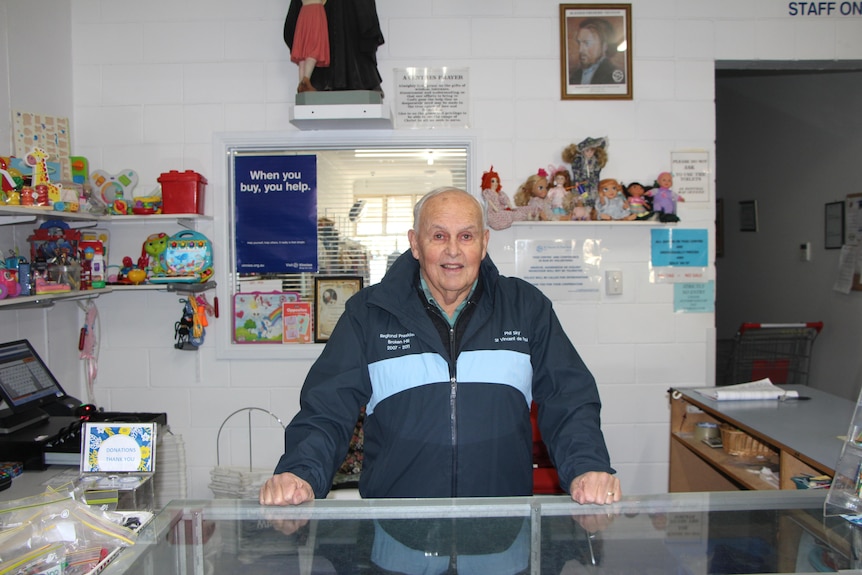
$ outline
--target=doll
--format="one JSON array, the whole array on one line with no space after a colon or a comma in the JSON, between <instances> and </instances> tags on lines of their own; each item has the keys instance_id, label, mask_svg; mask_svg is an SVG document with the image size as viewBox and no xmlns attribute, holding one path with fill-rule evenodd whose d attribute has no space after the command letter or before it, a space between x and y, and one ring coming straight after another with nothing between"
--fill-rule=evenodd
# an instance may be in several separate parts
<instances>
[{"instance_id":1,"label":"doll","mask_svg":"<svg viewBox=\"0 0 862 575\"><path fill-rule=\"evenodd\" d=\"M599 219L607 221L620 220L633 220L636 216L630 212L629 204L624 196L621 184L616 179L604 179L599 182L599 195L596 207Z\"/></svg>"},{"instance_id":2,"label":"doll","mask_svg":"<svg viewBox=\"0 0 862 575\"><path fill-rule=\"evenodd\" d=\"M562 154L562 159L567 163L571 164L571 175L575 193L587 193L585 203L587 207L594 207L597 197L601 170L606 165L608 157L606 149L607 145L607 138L587 138L576 145L572 144L565 148Z\"/></svg>"},{"instance_id":3,"label":"doll","mask_svg":"<svg viewBox=\"0 0 862 575\"><path fill-rule=\"evenodd\" d=\"M297 64L299 69L299 77L298 92L317 91L312 85L310 79L315 67L328 67L330 62L330 50L328 25L326 13L324 6L327 0L301 0L302 5L298 14L290 55L291 61Z\"/></svg>"},{"instance_id":4,"label":"doll","mask_svg":"<svg viewBox=\"0 0 862 575\"><path fill-rule=\"evenodd\" d=\"M514 221L521 221L535 219L530 217L531 213L535 213L534 209L527 207L512 207L509 197L502 190L499 174L492 167L488 171L483 173L481 181L482 194L485 201L488 225L495 230L501 230L510 227Z\"/></svg>"},{"instance_id":5,"label":"doll","mask_svg":"<svg viewBox=\"0 0 862 575\"><path fill-rule=\"evenodd\" d=\"M585 206L583 197L572 194L571 206L571 221L588 221L593 219L593 210L589 209Z\"/></svg>"},{"instance_id":6,"label":"doll","mask_svg":"<svg viewBox=\"0 0 862 575\"><path fill-rule=\"evenodd\" d=\"M684 202L683 198L671 190L673 183L672 175L668 172L662 172L657 178L655 187L646 193L652 200L654 211L659 214L659 221L664 222L678 222L679 218L676 214L676 208L677 202Z\"/></svg>"},{"instance_id":7,"label":"doll","mask_svg":"<svg viewBox=\"0 0 862 575\"><path fill-rule=\"evenodd\" d=\"M572 204L570 196L572 196L571 189L571 180L568 169L563 166L555 167L551 166L552 180L553 185L548 192L548 199L551 201L553 217L558 220L569 219L571 214Z\"/></svg>"},{"instance_id":8,"label":"doll","mask_svg":"<svg viewBox=\"0 0 862 575\"><path fill-rule=\"evenodd\" d=\"M519 188L515 196L515 204L520 207L527 207L531 209L531 219L537 219L543 221L549 221L554 219L551 204L547 197L548 187L547 172L543 169L539 169L537 173L530 176L527 179Z\"/></svg>"},{"instance_id":9,"label":"doll","mask_svg":"<svg viewBox=\"0 0 862 575\"><path fill-rule=\"evenodd\" d=\"M630 209L635 216L635 220L644 221L650 218L653 214L647 195L647 191L643 185L638 182L632 182L624 188L625 194L627 196Z\"/></svg>"}]
</instances>

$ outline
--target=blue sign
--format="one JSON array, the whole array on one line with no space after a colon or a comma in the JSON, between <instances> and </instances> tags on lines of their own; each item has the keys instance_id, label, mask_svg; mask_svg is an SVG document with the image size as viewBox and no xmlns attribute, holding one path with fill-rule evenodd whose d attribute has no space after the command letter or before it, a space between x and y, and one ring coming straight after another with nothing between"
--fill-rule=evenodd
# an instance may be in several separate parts
<instances>
[{"instance_id":1,"label":"blue sign","mask_svg":"<svg viewBox=\"0 0 862 575\"><path fill-rule=\"evenodd\" d=\"M234 160L234 194L236 272L241 274L317 272L317 200L316 155L286 156L271 156L237 156Z\"/></svg>"},{"instance_id":2,"label":"blue sign","mask_svg":"<svg viewBox=\"0 0 862 575\"><path fill-rule=\"evenodd\" d=\"M707 230L701 229L662 229L651 229L651 258L653 267L683 266L688 267L705 267L709 264L707 255L708 239Z\"/></svg>"}]
</instances>

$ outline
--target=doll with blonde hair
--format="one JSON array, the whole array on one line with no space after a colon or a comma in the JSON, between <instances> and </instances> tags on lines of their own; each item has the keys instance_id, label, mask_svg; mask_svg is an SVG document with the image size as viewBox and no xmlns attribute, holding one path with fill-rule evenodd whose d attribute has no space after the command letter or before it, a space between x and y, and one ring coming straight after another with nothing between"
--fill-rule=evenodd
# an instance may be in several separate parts
<instances>
[{"instance_id":1,"label":"doll with blonde hair","mask_svg":"<svg viewBox=\"0 0 862 575\"><path fill-rule=\"evenodd\" d=\"M527 179L519 188L515 195L515 205L521 207L528 207L532 209L531 218L546 221L554 220L553 212L551 203L547 196L548 192L548 173L543 169L539 169L537 173L530 176Z\"/></svg>"},{"instance_id":2,"label":"doll with blonde hair","mask_svg":"<svg viewBox=\"0 0 862 575\"><path fill-rule=\"evenodd\" d=\"M607 148L607 139L589 137L577 144L571 144L562 151L562 160L571 165L571 175L576 194L585 194L585 204L589 207L594 207L598 196L598 188L601 172L608 160Z\"/></svg>"},{"instance_id":3,"label":"doll with blonde hair","mask_svg":"<svg viewBox=\"0 0 862 575\"><path fill-rule=\"evenodd\" d=\"M599 194L596 209L600 220L612 221L621 220L634 220L636 216L631 211L627 200L623 193L623 186L615 179L604 179L599 182Z\"/></svg>"}]
</instances>

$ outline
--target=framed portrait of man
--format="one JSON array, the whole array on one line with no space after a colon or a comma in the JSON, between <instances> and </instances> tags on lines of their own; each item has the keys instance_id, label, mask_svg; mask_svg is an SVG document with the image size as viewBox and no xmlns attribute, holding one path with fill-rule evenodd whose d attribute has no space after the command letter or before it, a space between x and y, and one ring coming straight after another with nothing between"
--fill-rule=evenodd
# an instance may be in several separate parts
<instances>
[{"instance_id":1,"label":"framed portrait of man","mask_svg":"<svg viewBox=\"0 0 862 575\"><path fill-rule=\"evenodd\" d=\"M561 99L633 99L632 69L631 4L560 4Z\"/></svg>"}]
</instances>

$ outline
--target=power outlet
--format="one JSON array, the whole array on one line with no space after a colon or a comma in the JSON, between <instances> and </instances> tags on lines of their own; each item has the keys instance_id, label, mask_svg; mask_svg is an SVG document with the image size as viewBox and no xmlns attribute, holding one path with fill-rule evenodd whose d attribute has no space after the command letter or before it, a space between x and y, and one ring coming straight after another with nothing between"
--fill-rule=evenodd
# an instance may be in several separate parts
<instances>
[{"instance_id":1,"label":"power outlet","mask_svg":"<svg viewBox=\"0 0 862 575\"><path fill-rule=\"evenodd\" d=\"M608 270L605 275L606 289L606 295L622 295L623 291L623 278L622 271L616 270Z\"/></svg>"}]
</instances>

